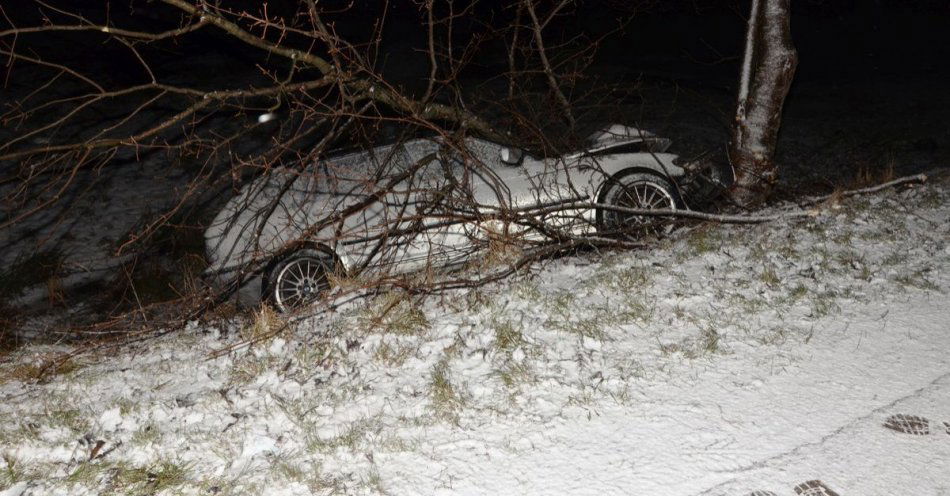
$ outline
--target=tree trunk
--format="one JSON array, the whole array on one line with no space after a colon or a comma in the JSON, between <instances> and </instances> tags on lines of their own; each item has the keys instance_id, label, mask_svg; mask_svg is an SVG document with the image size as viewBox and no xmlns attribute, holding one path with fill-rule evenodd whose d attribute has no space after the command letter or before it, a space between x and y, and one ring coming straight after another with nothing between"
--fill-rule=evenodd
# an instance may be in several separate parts
<instances>
[{"instance_id":1,"label":"tree trunk","mask_svg":"<svg viewBox=\"0 0 950 496\"><path fill-rule=\"evenodd\" d=\"M748 26L733 133L729 148L729 159L733 168L735 180L729 192L730 197L737 205L748 208L762 203L771 191L777 179L778 168L774 161L774 155L781 118L783 104L792 83L798 60L797 53L792 42L790 30L790 0L753 0Z\"/></svg>"}]
</instances>

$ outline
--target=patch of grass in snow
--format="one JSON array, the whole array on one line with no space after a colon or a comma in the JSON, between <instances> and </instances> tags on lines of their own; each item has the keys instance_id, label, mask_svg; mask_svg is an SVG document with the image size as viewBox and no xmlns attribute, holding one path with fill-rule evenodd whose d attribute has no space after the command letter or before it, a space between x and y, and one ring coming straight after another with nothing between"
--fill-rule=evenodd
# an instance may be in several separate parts
<instances>
[{"instance_id":1,"label":"patch of grass in snow","mask_svg":"<svg viewBox=\"0 0 950 496\"><path fill-rule=\"evenodd\" d=\"M446 355L433 366L429 384L431 404L438 418L454 420L457 419L458 411L464 405L465 400L462 394L450 380L451 369Z\"/></svg>"},{"instance_id":2,"label":"patch of grass in snow","mask_svg":"<svg viewBox=\"0 0 950 496\"><path fill-rule=\"evenodd\" d=\"M57 376L65 376L71 374L82 367L74 360L67 360L67 355L60 353L37 354L24 355L16 359L13 363L0 368L0 384L13 381L18 381L27 383L50 379Z\"/></svg>"},{"instance_id":3,"label":"patch of grass in snow","mask_svg":"<svg viewBox=\"0 0 950 496\"><path fill-rule=\"evenodd\" d=\"M362 480L363 484L374 491L378 494L387 494L383 486L381 477L377 468L373 465Z\"/></svg>"},{"instance_id":4,"label":"patch of grass in snow","mask_svg":"<svg viewBox=\"0 0 950 496\"><path fill-rule=\"evenodd\" d=\"M789 235L784 241L784 242L772 247L773 252L786 260L791 260L801 258L801 253L798 249L793 235Z\"/></svg>"},{"instance_id":5,"label":"patch of grass in snow","mask_svg":"<svg viewBox=\"0 0 950 496\"><path fill-rule=\"evenodd\" d=\"M332 453L340 449L344 449L350 452L357 452L370 436L379 436L384 427L379 417L372 417L360 419L350 424L338 435L326 438L322 437L315 432L317 428L316 424L309 426L313 429L308 434L306 446L310 452L327 453Z\"/></svg>"},{"instance_id":6,"label":"patch of grass in snow","mask_svg":"<svg viewBox=\"0 0 950 496\"><path fill-rule=\"evenodd\" d=\"M893 241L891 234L881 229L873 228L866 229L862 229L857 235L860 240L878 243L888 243Z\"/></svg>"},{"instance_id":7,"label":"patch of grass in snow","mask_svg":"<svg viewBox=\"0 0 950 496\"><path fill-rule=\"evenodd\" d=\"M758 263L767 263L770 254L774 248L771 243L763 242L764 235L760 230L753 228L729 227L727 229L734 229L736 235L730 248L737 248L740 250L748 250L748 259Z\"/></svg>"},{"instance_id":8,"label":"patch of grass in snow","mask_svg":"<svg viewBox=\"0 0 950 496\"><path fill-rule=\"evenodd\" d=\"M191 490L191 487L184 488L178 491L175 496L191 495L195 494L223 496L234 496L255 495L262 494L268 484L263 482L253 482L245 483L232 477L219 476L201 480L195 485L197 491Z\"/></svg>"},{"instance_id":9,"label":"patch of grass in snow","mask_svg":"<svg viewBox=\"0 0 950 496\"><path fill-rule=\"evenodd\" d=\"M842 229L835 232L831 237L831 241L840 245L847 246L851 246L853 242L854 234L850 229Z\"/></svg>"},{"instance_id":10,"label":"patch of grass in snow","mask_svg":"<svg viewBox=\"0 0 950 496\"><path fill-rule=\"evenodd\" d=\"M711 326L707 326L700 329L700 347L703 352L712 354L720 351L720 343L721 335L716 329Z\"/></svg>"},{"instance_id":11,"label":"patch of grass in snow","mask_svg":"<svg viewBox=\"0 0 950 496\"><path fill-rule=\"evenodd\" d=\"M760 294L750 294L746 291L741 292L727 293L727 301L736 308L740 310L742 314L749 315L753 315L759 313L772 306L769 300Z\"/></svg>"},{"instance_id":12,"label":"patch of grass in snow","mask_svg":"<svg viewBox=\"0 0 950 496\"><path fill-rule=\"evenodd\" d=\"M553 315L545 322L546 326L561 332L575 334L579 336L601 340L605 338L603 315L597 314L590 316L575 307L573 294L566 292L558 292L549 302L549 314ZM585 316L578 318L578 314Z\"/></svg>"},{"instance_id":13,"label":"patch of grass in snow","mask_svg":"<svg viewBox=\"0 0 950 496\"><path fill-rule=\"evenodd\" d=\"M773 346L785 344L791 336L796 336L802 338L807 343L814 331L814 326L806 332L804 329L796 330L784 325L759 330L754 335L755 340L760 344Z\"/></svg>"},{"instance_id":14,"label":"patch of grass in snow","mask_svg":"<svg viewBox=\"0 0 950 496\"><path fill-rule=\"evenodd\" d=\"M494 344L495 347L505 352L510 352L521 346L525 343L521 328L508 319L502 320L493 320L491 327L493 328L495 337Z\"/></svg>"},{"instance_id":15,"label":"patch of grass in snow","mask_svg":"<svg viewBox=\"0 0 950 496\"><path fill-rule=\"evenodd\" d=\"M291 356L292 367L280 367L278 374L283 378L304 382L310 378L315 369L325 369L330 368L342 359L345 351L339 347L336 340L319 337L310 342L299 342ZM331 324L332 329L328 334L332 336L342 333L342 327L335 328L336 322Z\"/></svg>"},{"instance_id":16,"label":"patch of grass in snow","mask_svg":"<svg viewBox=\"0 0 950 496\"><path fill-rule=\"evenodd\" d=\"M906 253L900 249L896 249L888 254L882 259L880 263L884 266L892 267L901 265L905 262L906 258Z\"/></svg>"},{"instance_id":17,"label":"patch of grass in snow","mask_svg":"<svg viewBox=\"0 0 950 496\"><path fill-rule=\"evenodd\" d=\"M285 325L286 321L279 313L270 306L265 304L260 306L258 310L254 312L252 320L242 325L239 333L241 338L245 341L258 341L267 338L274 337L279 330Z\"/></svg>"},{"instance_id":18,"label":"patch of grass in snow","mask_svg":"<svg viewBox=\"0 0 950 496\"><path fill-rule=\"evenodd\" d=\"M17 483L25 481L34 480L42 475L35 470L31 470L25 466L22 462L12 455L4 453L0 455L3 465L0 469L0 490L6 489Z\"/></svg>"},{"instance_id":19,"label":"patch of grass in snow","mask_svg":"<svg viewBox=\"0 0 950 496\"><path fill-rule=\"evenodd\" d=\"M763 283L772 288L778 287L782 282L775 269L769 264L760 274L760 278Z\"/></svg>"},{"instance_id":20,"label":"patch of grass in snow","mask_svg":"<svg viewBox=\"0 0 950 496\"><path fill-rule=\"evenodd\" d=\"M155 442L159 439L161 434L157 425L150 422L143 425L139 426L137 430L132 434L131 443L136 446L146 446Z\"/></svg>"},{"instance_id":21,"label":"patch of grass in snow","mask_svg":"<svg viewBox=\"0 0 950 496\"><path fill-rule=\"evenodd\" d=\"M374 359L379 362L391 367L398 367L402 365L414 354L417 349L415 346L385 339L383 339L376 348L373 355Z\"/></svg>"},{"instance_id":22,"label":"patch of grass in snow","mask_svg":"<svg viewBox=\"0 0 950 496\"><path fill-rule=\"evenodd\" d=\"M612 277L608 281L607 286L611 289L626 292L640 290L648 286L652 283L653 272L649 269L639 266L632 266L622 268L617 271L612 273Z\"/></svg>"},{"instance_id":23,"label":"patch of grass in snow","mask_svg":"<svg viewBox=\"0 0 950 496\"><path fill-rule=\"evenodd\" d=\"M121 466L117 467L111 481L112 488L119 494L151 495L178 487L186 483L189 477L189 469L187 465L167 459L162 459L150 465L137 467Z\"/></svg>"},{"instance_id":24,"label":"patch of grass in snow","mask_svg":"<svg viewBox=\"0 0 950 496\"><path fill-rule=\"evenodd\" d=\"M822 318L840 310L840 308L837 302L837 294L832 290L811 293L811 297L809 301L811 305L811 309L810 316L816 318Z\"/></svg>"},{"instance_id":25,"label":"patch of grass in snow","mask_svg":"<svg viewBox=\"0 0 950 496\"><path fill-rule=\"evenodd\" d=\"M573 304L576 298L575 293L565 290L558 290L545 301L545 306L549 312L559 317L560 319L565 320L569 319L573 313Z\"/></svg>"},{"instance_id":26,"label":"patch of grass in snow","mask_svg":"<svg viewBox=\"0 0 950 496\"><path fill-rule=\"evenodd\" d=\"M814 219L809 222L805 222L800 226L803 230L816 236L818 239L823 241L828 239L827 230L828 226L826 224L825 219L819 218Z\"/></svg>"},{"instance_id":27,"label":"patch of grass in snow","mask_svg":"<svg viewBox=\"0 0 950 496\"><path fill-rule=\"evenodd\" d=\"M333 477L322 472L322 466L318 463L310 463L306 462L300 463L293 461L301 456L299 453L282 453L280 457L276 457L271 467L274 473L281 479L285 481L304 485L315 494L341 494L347 491L344 479L337 477Z\"/></svg>"},{"instance_id":28,"label":"patch of grass in snow","mask_svg":"<svg viewBox=\"0 0 950 496\"><path fill-rule=\"evenodd\" d=\"M496 296L493 292L483 289L476 288L476 289L470 291L466 291L464 298L466 302L468 311L478 310L486 306L493 305L495 296Z\"/></svg>"},{"instance_id":29,"label":"patch of grass in snow","mask_svg":"<svg viewBox=\"0 0 950 496\"><path fill-rule=\"evenodd\" d=\"M298 458L301 454L292 452L290 453L281 453L281 456L276 457L271 467L273 471L277 473L284 480L306 484L308 477L308 473L315 472L314 467L304 467L304 465L293 461Z\"/></svg>"},{"instance_id":30,"label":"patch of grass in snow","mask_svg":"<svg viewBox=\"0 0 950 496\"><path fill-rule=\"evenodd\" d=\"M645 324L652 322L656 314L656 302L651 298L635 294L631 294L620 300L618 306L611 306L611 300L606 301L602 306L596 306L595 308L601 309L608 318L607 325L613 325L624 324L632 322L639 322Z\"/></svg>"},{"instance_id":31,"label":"patch of grass in snow","mask_svg":"<svg viewBox=\"0 0 950 496\"><path fill-rule=\"evenodd\" d=\"M36 418L24 414L21 418L5 422L0 422L0 446L11 446L17 443L33 441L39 439L41 425L36 422Z\"/></svg>"},{"instance_id":32,"label":"patch of grass in snow","mask_svg":"<svg viewBox=\"0 0 950 496\"><path fill-rule=\"evenodd\" d=\"M699 328L699 336L686 338L678 342L664 343L660 343L660 351L665 356L680 354L685 358L692 360L708 355L718 353L722 351L720 344L722 335L709 323Z\"/></svg>"},{"instance_id":33,"label":"patch of grass in snow","mask_svg":"<svg viewBox=\"0 0 950 496\"><path fill-rule=\"evenodd\" d=\"M129 415L139 410L141 403L137 400L125 397L121 397L114 402L114 405L119 408L120 415L124 417Z\"/></svg>"},{"instance_id":34,"label":"patch of grass in snow","mask_svg":"<svg viewBox=\"0 0 950 496\"><path fill-rule=\"evenodd\" d=\"M696 256L720 250L723 244L722 232L717 226L711 224L707 225L701 225L691 231L686 239L686 244L689 250L689 255Z\"/></svg>"},{"instance_id":35,"label":"patch of grass in snow","mask_svg":"<svg viewBox=\"0 0 950 496\"><path fill-rule=\"evenodd\" d=\"M593 388L586 386L581 386L580 391L570 394L565 403L570 406L574 406L583 408L587 410L587 417L589 421L595 412L588 408L593 405L597 406L598 400L602 397Z\"/></svg>"},{"instance_id":36,"label":"patch of grass in snow","mask_svg":"<svg viewBox=\"0 0 950 496\"><path fill-rule=\"evenodd\" d=\"M599 340L607 340L609 328L633 322L649 323L653 320L655 313L655 301L640 291L649 283L649 277L639 267L628 270L620 270L609 276L599 275L584 283L590 290L597 289L602 290L599 303L594 304L578 305L576 293L564 290L558 291L545 300L544 305L549 316L545 325L559 331Z\"/></svg>"},{"instance_id":37,"label":"patch of grass in snow","mask_svg":"<svg viewBox=\"0 0 950 496\"><path fill-rule=\"evenodd\" d=\"M430 324L425 313L419 304L406 293L395 291L391 291L364 307L357 318L361 327L367 330L402 335L422 335L430 329Z\"/></svg>"},{"instance_id":38,"label":"patch of grass in snow","mask_svg":"<svg viewBox=\"0 0 950 496\"><path fill-rule=\"evenodd\" d=\"M382 436L376 443L379 449L385 452L392 453L414 451L419 445L418 441L405 439L394 434ZM403 417L399 420L408 424L424 425L424 419L416 418L408 419Z\"/></svg>"},{"instance_id":39,"label":"patch of grass in snow","mask_svg":"<svg viewBox=\"0 0 950 496\"><path fill-rule=\"evenodd\" d=\"M56 401L52 408L47 404L47 409L39 420L44 421L43 423L51 427L58 428L64 428L76 434L85 434L90 429L90 424L83 411L78 409L67 407L74 402L68 401Z\"/></svg>"},{"instance_id":40,"label":"patch of grass in snow","mask_svg":"<svg viewBox=\"0 0 950 496\"><path fill-rule=\"evenodd\" d=\"M870 281L873 275L873 272L864 256L851 249L846 249L834 255L835 262L843 267L852 269L855 278L866 281Z\"/></svg>"},{"instance_id":41,"label":"patch of grass in snow","mask_svg":"<svg viewBox=\"0 0 950 496\"><path fill-rule=\"evenodd\" d=\"M584 281L583 286L588 289L600 288L627 293L640 290L651 285L655 269L635 265L621 266L622 262L615 258L610 258L597 270L593 276Z\"/></svg>"},{"instance_id":42,"label":"patch of grass in snow","mask_svg":"<svg viewBox=\"0 0 950 496\"><path fill-rule=\"evenodd\" d=\"M537 377L529 365L524 361L519 361L512 359L507 359L502 366L495 369L494 373L508 389L516 389L520 386L533 384L537 381Z\"/></svg>"},{"instance_id":43,"label":"patch of grass in snow","mask_svg":"<svg viewBox=\"0 0 950 496\"><path fill-rule=\"evenodd\" d=\"M376 451L393 452L411 451L415 445L402 439L384 423L382 414L361 418L342 426L342 430L326 432L325 419L313 412L314 406L297 402L288 402L280 405L282 409L300 429L304 454L283 455L277 458L289 461L286 466L279 467L283 477L305 483L313 490L331 488L336 488L341 482L321 473L319 464L311 465L302 478L298 472L301 466L292 460L308 459L308 455L333 455L340 451L359 456ZM344 400L333 400L333 404L341 404Z\"/></svg>"},{"instance_id":44,"label":"patch of grass in snow","mask_svg":"<svg viewBox=\"0 0 950 496\"><path fill-rule=\"evenodd\" d=\"M537 303L543 300L544 295L536 281L528 280L523 280L513 284L513 293L522 300L533 303Z\"/></svg>"},{"instance_id":45,"label":"patch of grass in snow","mask_svg":"<svg viewBox=\"0 0 950 496\"><path fill-rule=\"evenodd\" d=\"M932 187L930 188L923 188L917 189L917 201L920 206L924 208L934 209L942 206L948 200L941 194L941 190L937 188Z\"/></svg>"},{"instance_id":46,"label":"patch of grass in snow","mask_svg":"<svg viewBox=\"0 0 950 496\"><path fill-rule=\"evenodd\" d=\"M112 464L106 463L98 463L91 461L83 462L65 477L65 482L69 485L77 485L89 487L97 485L108 469L112 467Z\"/></svg>"},{"instance_id":47,"label":"patch of grass in snow","mask_svg":"<svg viewBox=\"0 0 950 496\"><path fill-rule=\"evenodd\" d=\"M569 299L562 298L566 295L562 293L555 297L551 311L554 316L545 322L546 326L559 331L599 340L605 339L604 323L604 315L596 312L591 315L573 305L574 299L572 295Z\"/></svg>"},{"instance_id":48,"label":"patch of grass in snow","mask_svg":"<svg viewBox=\"0 0 950 496\"><path fill-rule=\"evenodd\" d=\"M615 366L618 376L625 382L631 379L641 379L647 377L647 369L643 364L643 363L635 358L630 358L625 362L621 362Z\"/></svg>"},{"instance_id":49,"label":"patch of grass in snow","mask_svg":"<svg viewBox=\"0 0 950 496\"><path fill-rule=\"evenodd\" d=\"M799 300L805 297L808 293L808 289L804 284L799 283L789 292L789 296L791 297L793 301Z\"/></svg>"},{"instance_id":50,"label":"patch of grass in snow","mask_svg":"<svg viewBox=\"0 0 950 496\"><path fill-rule=\"evenodd\" d=\"M268 370L276 369L281 361L281 357L271 355L267 354L263 355L258 355L246 350L245 352L233 360L229 369L230 373L228 383L233 386L247 385L251 383Z\"/></svg>"},{"instance_id":51,"label":"patch of grass in snow","mask_svg":"<svg viewBox=\"0 0 950 496\"><path fill-rule=\"evenodd\" d=\"M927 276L931 269L928 268L914 270L901 272L894 277L894 281L901 285L904 288L914 288L929 291L939 291L940 287Z\"/></svg>"},{"instance_id":52,"label":"patch of grass in snow","mask_svg":"<svg viewBox=\"0 0 950 496\"><path fill-rule=\"evenodd\" d=\"M561 329L562 331L574 333L582 337L586 337L600 341L606 339L606 335L604 327L604 322L600 315L566 322L555 323L555 327Z\"/></svg>"}]
</instances>

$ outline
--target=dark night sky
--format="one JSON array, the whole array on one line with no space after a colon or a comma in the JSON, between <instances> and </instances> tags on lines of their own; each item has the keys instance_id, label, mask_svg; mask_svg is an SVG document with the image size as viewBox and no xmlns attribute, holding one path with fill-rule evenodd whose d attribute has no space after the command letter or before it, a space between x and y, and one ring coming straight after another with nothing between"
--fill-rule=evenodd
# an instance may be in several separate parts
<instances>
[{"instance_id":1,"label":"dark night sky","mask_svg":"<svg viewBox=\"0 0 950 496\"><path fill-rule=\"evenodd\" d=\"M942 1L793 0L792 33L801 56L798 77L803 80L828 81L873 78L893 78L927 76L950 72L950 4ZM626 66L632 73L641 72L726 84L735 77L736 63L709 64L722 56L734 57L740 54L747 1L686 1L642 2L644 8L621 33L609 38L601 52L601 63ZM386 25L382 59L389 51L400 55L400 63L425 41L420 12L414 2L393 2ZM549 36L589 33L593 37L615 28L624 12L609 7L621 2L602 0L587 0L550 30ZM170 26L177 15L170 9L157 9L153 2L114 2L108 12L114 23L150 28ZM339 31L351 40L366 39L381 9L381 3L359 2L356 8L331 17ZM230 43L211 29L168 47L183 56L211 50L225 52L237 57L254 57L246 47ZM481 2L473 12L477 22L470 26L461 23L455 28L460 42L492 25L502 25L511 18L510 2ZM94 63L126 61L132 63L127 57L103 57L108 49L88 35L84 55L75 50L78 36L56 35L40 43L53 52L68 50L70 58L83 57ZM100 1L74 1L90 19L100 20L107 15ZM18 23L34 19L32 8L5 9ZM291 0L268 1L269 13L289 12L294 4ZM488 43L488 53L502 45ZM135 15L128 17L130 4ZM335 2L321 2L325 7ZM491 53L488 60L498 59Z\"/></svg>"},{"instance_id":2,"label":"dark night sky","mask_svg":"<svg viewBox=\"0 0 950 496\"><path fill-rule=\"evenodd\" d=\"M798 124L814 127L819 116L825 119L847 112L856 119L839 125L852 130L855 137L867 136L866 126L880 127L905 123L898 133L923 135L937 147L947 139L946 115L950 115L950 103L945 95L950 76L950 2L934 0L793 0L792 34L800 56L798 72L786 107L790 137ZM734 97L744 33L744 18L750 2L734 0L643 1L632 3L643 7L622 30L606 38L587 72L609 84L622 85L632 81L686 88L705 93L718 109L720 125ZM197 87L248 83L242 77L257 77L256 64L266 67L281 59L268 59L264 54L209 28L161 45L150 51L158 77L184 81ZM123 86L147 81L146 75L126 49L115 42L107 43L96 33L25 37L18 41L20 48L28 48L52 59L80 64L84 70ZM377 61L387 80L405 88L422 87L429 66L424 52L423 13L414 1L391 2ZM632 4L613 0L583 0L573 11L557 20L544 34L553 44L581 33L593 39L616 28L626 12L611 6ZM70 1L92 20L100 21L108 15L114 24L153 30L177 25L179 14L154 2L113 2L107 13L99 0ZM354 8L326 17L343 36L355 43L369 38L385 2L358 2ZM455 36L461 44L511 20L510 2L479 2L467 21L456 23ZM484 43L462 77L475 82L503 74L506 67L504 44L498 39ZM702 142L693 124L676 130L677 123L690 121L678 108L654 126L677 137L695 136L703 149L724 139L721 129ZM267 11L273 15L294 12L294 0L271 0ZM5 9L19 23L36 22L35 9ZM11 84L23 88L31 86L33 74L13 68ZM209 57L223 59L222 66L240 67L244 70L206 70L202 65ZM323 7L347 6L349 1L321 1ZM258 7L260 2L243 0L244 5ZM779 158L794 162L804 157L788 156ZM814 141L815 137L801 135L800 141ZM227 5L240 6L243 2L234 0ZM834 130L821 130L822 137Z\"/></svg>"}]
</instances>

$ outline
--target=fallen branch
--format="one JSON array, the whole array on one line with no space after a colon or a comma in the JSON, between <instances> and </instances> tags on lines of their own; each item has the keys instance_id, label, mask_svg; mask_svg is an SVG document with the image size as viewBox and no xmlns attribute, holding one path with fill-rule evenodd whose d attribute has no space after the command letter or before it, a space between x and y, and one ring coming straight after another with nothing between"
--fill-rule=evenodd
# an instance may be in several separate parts
<instances>
[{"instance_id":1,"label":"fallen branch","mask_svg":"<svg viewBox=\"0 0 950 496\"><path fill-rule=\"evenodd\" d=\"M592 204L591 206L600 209L645 216L659 216L684 218L734 224L757 224L798 218L813 217L818 213L816 209L794 212L787 212L770 215L740 215L716 214L685 210L658 209L654 210L627 208L604 204ZM818 197L808 199L800 205L813 205L821 203L833 198L849 197L879 192L886 189L905 184L927 182L927 177L924 173L910 176L906 176L874 186L859 189L842 191Z\"/></svg>"},{"instance_id":2,"label":"fallen branch","mask_svg":"<svg viewBox=\"0 0 950 496\"><path fill-rule=\"evenodd\" d=\"M917 175L906 176L873 186L859 189L842 191L808 199L802 204L806 205L820 203L836 197L849 197L864 194L868 194L873 193L896 186L909 183L925 183L928 178L926 174L915 174Z\"/></svg>"}]
</instances>

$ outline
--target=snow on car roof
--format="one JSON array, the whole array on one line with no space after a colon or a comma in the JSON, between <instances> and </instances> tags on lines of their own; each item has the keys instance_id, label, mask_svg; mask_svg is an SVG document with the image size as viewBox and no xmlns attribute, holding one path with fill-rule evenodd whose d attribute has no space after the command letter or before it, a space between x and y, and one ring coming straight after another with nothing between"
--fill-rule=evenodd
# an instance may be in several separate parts
<instances>
[{"instance_id":1,"label":"snow on car roof","mask_svg":"<svg viewBox=\"0 0 950 496\"><path fill-rule=\"evenodd\" d=\"M627 142L643 139L656 138L656 135L648 131L633 127L617 124L612 124L590 135L588 139L593 144L604 144L618 142L622 141Z\"/></svg>"}]
</instances>

